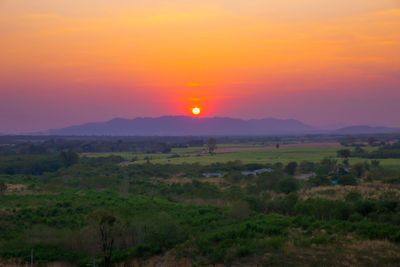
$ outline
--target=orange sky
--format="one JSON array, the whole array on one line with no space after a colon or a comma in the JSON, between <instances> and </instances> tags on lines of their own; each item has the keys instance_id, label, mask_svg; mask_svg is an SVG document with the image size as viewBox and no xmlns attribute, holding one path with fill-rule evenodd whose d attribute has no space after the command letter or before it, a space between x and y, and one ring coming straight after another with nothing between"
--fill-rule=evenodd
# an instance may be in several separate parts
<instances>
[{"instance_id":1,"label":"orange sky","mask_svg":"<svg viewBox=\"0 0 400 267\"><path fill-rule=\"evenodd\" d=\"M229 116L243 118L260 118L264 117L293 118L320 127L333 127L337 125L363 124L400 126L400 107L400 0L286 0L276 1L256 0L214 1L174 0L170 1L88 0L75 1L57 0L0 0L0 132L12 132L31 131L64 126L86 122L107 120L116 117L126 117L188 114L193 106L202 106L202 116Z\"/></svg>"}]
</instances>

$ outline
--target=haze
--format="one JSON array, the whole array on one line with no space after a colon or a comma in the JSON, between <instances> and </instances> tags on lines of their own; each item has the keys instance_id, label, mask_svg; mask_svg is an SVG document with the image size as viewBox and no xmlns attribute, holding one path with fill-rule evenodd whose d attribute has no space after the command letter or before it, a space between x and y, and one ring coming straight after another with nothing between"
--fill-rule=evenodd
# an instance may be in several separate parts
<instances>
[{"instance_id":1,"label":"haze","mask_svg":"<svg viewBox=\"0 0 400 267\"><path fill-rule=\"evenodd\" d=\"M203 117L223 116L247 119L273 117L283 119L292 118L317 127L326 128L358 124L400 127L400 2L396 0L294 0L268 1L263 0L209 1L178 0L174 1L83 0L78 2L62 0L0 0L0 132L7 133L29 132L121 117L131 118L139 116L189 115L193 106L200 106Z\"/></svg>"}]
</instances>

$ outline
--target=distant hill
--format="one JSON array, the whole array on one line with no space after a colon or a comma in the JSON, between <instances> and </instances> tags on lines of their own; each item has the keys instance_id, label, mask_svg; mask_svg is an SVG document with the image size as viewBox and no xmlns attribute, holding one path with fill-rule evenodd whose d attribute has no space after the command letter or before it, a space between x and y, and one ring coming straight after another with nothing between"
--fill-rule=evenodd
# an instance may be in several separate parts
<instances>
[{"instance_id":1,"label":"distant hill","mask_svg":"<svg viewBox=\"0 0 400 267\"><path fill-rule=\"evenodd\" d=\"M380 134L393 133L400 133L400 128L393 128L380 126L378 127L374 127L363 125L359 125L361 126L353 126L341 128L334 131L332 132L335 134L375 134L382 133Z\"/></svg>"},{"instance_id":2,"label":"distant hill","mask_svg":"<svg viewBox=\"0 0 400 267\"><path fill-rule=\"evenodd\" d=\"M262 135L285 134L299 134L312 132L313 128L299 121L291 119L287 120L283 120L271 118L256 120L246 120L230 118L222 118L218 117L210 118L197 118L186 116L165 116L156 118L142 118L128 119L118 118L105 122L88 123L86 124L59 129L54 129L39 133L37 134L52 135L98 135L125 136L181 136L190 135L194 136L205 135Z\"/></svg>"}]
</instances>

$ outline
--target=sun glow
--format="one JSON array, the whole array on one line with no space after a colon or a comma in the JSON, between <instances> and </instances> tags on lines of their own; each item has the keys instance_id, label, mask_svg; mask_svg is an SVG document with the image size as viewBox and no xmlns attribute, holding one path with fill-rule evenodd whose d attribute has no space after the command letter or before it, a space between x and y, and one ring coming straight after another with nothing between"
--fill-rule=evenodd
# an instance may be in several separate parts
<instances>
[{"instance_id":1,"label":"sun glow","mask_svg":"<svg viewBox=\"0 0 400 267\"><path fill-rule=\"evenodd\" d=\"M196 107L192 109L193 116L194 115L199 115L201 111L200 112L200 108Z\"/></svg>"}]
</instances>

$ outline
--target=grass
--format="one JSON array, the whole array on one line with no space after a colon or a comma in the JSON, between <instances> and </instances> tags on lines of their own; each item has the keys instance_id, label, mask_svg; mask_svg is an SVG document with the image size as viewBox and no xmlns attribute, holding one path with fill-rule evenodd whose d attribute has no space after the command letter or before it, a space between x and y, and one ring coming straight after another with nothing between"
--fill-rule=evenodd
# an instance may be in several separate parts
<instances>
[{"instance_id":1,"label":"grass","mask_svg":"<svg viewBox=\"0 0 400 267\"><path fill-rule=\"evenodd\" d=\"M325 158L337 158L336 152L344 147L339 146L335 147L328 146L326 147L291 147L275 149L241 150L217 153L216 155L212 156L199 151L201 151L205 149L202 147L180 148L174 148L170 154L145 154L123 153L99 153L87 154L87 156L94 157L114 155L118 155L127 160L138 159L133 164L141 164L146 162L146 158L150 158L151 163L167 164L198 163L204 165L220 162L224 162L240 160L244 163L272 163L280 162L284 164L293 161L300 162L304 160L314 162L318 162ZM382 167L398 170L400 170L400 159L380 159ZM350 164L367 161L369 159L360 158L350 158ZM198 150L199 154L196 153Z\"/></svg>"}]
</instances>

